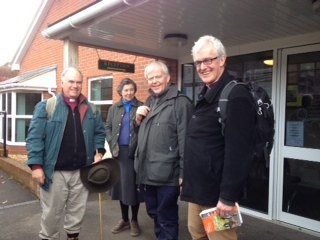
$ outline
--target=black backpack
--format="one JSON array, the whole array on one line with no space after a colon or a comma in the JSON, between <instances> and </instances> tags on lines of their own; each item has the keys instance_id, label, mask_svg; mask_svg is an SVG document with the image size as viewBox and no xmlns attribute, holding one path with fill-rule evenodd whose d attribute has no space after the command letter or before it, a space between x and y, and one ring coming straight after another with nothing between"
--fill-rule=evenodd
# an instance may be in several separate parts
<instances>
[{"instance_id":1,"label":"black backpack","mask_svg":"<svg viewBox=\"0 0 320 240\"><path fill-rule=\"evenodd\" d=\"M222 125L222 135L224 135L224 130L226 122L227 116L227 107L229 95L234 86L241 84L250 92L255 107L256 113L255 138L254 156L254 160L264 161L266 168L269 168L270 158L270 154L273 147L274 139L274 126L275 124L273 106L271 100L264 88L258 86L252 82L238 82L237 80L233 80L226 85L222 91L220 97L218 105L220 113L220 121Z\"/></svg>"}]
</instances>

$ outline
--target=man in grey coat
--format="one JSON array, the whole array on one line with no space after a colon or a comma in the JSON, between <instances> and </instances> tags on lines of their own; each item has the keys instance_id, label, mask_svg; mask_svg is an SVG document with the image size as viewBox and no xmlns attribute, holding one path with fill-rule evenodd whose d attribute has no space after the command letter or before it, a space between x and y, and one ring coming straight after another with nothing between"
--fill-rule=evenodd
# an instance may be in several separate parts
<instances>
[{"instance_id":1,"label":"man in grey coat","mask_svg":"<svg viewBox=\"0 0 320 240\"><path fill-rule=\"evenodd\" d=\"M145 201L148 215L154 219L155 229L155 234L158 240L178 240L179 221L177 200L180 193L180 182L182 178L182 173L185 136L187 124L191 116L193 110L193 106L190 100L179 92L176 86L170 83L170 77L167 66L163 63L158 61L154 61L145 68L145 78L147 79L151 95L146 101L145 105L138 108L136 114L136 123L139 127L138 142L135 159L135 169L137 173L137 182L140 186L140 190L144 192Z\"/></svg>"}]
</instances>

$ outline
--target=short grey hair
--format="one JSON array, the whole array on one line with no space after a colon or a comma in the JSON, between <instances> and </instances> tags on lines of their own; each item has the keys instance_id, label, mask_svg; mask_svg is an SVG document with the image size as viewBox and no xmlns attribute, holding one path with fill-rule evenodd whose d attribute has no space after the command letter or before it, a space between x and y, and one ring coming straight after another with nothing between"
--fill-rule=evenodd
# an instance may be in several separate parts
<instances>
[{"instance_id":1,"label":"short grey hair","mask_svg":"<svg viewBox=\"0 0 320 240\"><path fill-rule=\"evenodd\" d=\"M74 67L68 67L64 69L61 74L61 79L63 83L65 81L65 77L68 72L71 71L75 71L79 73L81 77L81 80L83 80L83 76L81 72L78 68Z\"/></svg>"},{"instance_id":2,"label":"short grey hair","mask_svg":"<svg viewBox=\"0 0 320 240\"><path fill-rule=\"evenodd\" d=\"M222 56L226 56L226 51L224 46L221 41L217 38L209 35L207 35L200 37L194 44L194 45L192 48L191 54L194 58L194 55L198 53L200 50L206 46L210 45L212 48L216 53L218 57Z\"/></svg>"},{"instance_id":3,"label":"short grey hair","mask_svg":"<svg viewBox=\"0 0 320 240\"><path fill-rule=\"evenodd\" d=\"M144 74L145 79L148 79L148 75L153 71L156 66L160 66L162 68L162 72L167 76L169 75L169 70L167 66L167 65L160 61L156 60L153 61L145 67Z\"/></svg>"}]
</instances>

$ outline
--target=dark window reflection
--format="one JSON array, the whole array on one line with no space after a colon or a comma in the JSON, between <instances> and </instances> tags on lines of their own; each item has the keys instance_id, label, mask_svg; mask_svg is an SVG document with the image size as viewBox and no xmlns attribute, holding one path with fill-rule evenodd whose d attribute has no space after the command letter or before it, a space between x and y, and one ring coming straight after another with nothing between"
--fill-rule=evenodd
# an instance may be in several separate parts
<instances>
[{"instance_id":1,"label":"dark window reflection","mask_svg":"<svg viewBox=\"0 0 320 240\"><path fill-rule=\"evenodd\" d=\"M250 171L241 200L239 202L240 205L250 209L264 213L268 213L268 208L269 186L269 168L264 161L255 160Z\"/></svg>"},{"instance_id":2,"label":"dark window reflection","mask_svg":"<svg viewBox=\"0 0 320 240\"><path fill-rule=\"evenodd\" d=\"M320 221L320 210L319 206L320 200L320 173L319 175L320 164L319 162L305 161L294 159L285 158L284 163L283 184L283 198L282 211L286 212L300 216Z\"/></svg>"},{"instance_id":3,"label":"dark window reflection","mask_svg":"<svg viewBox=\"0 0 320 240\"><path fill-rule=\"evenodd\" d=\"M19 115L32 115L33 113L34 108L37 103L41 101L41 93L17 93L16 96L16 114Z\"/></svg>"},{"instance_id":4,"label":"dark window reflection","mask_svg":"<svg viewBox=\"0 0 320 240\"><path fill-rule=\"evenodd\" d=\"M111 106L112 105L96 105L96 109L99 111L100 111L102 119L102 120L105 124L107 117L107 116L109 109Z\"/></svg>"},{"instance_id":5,"label":"dark window reflection","mask_svg":"<svg viewBox=\"0 0 320 240\"><path fill-rule=\"evenodd\" d=\"M16 122L16 134L15 139L16 137L16 142L25 142L26 140L27 135L31 120L32 119L17 119Z\"/></svg>"},{"instance_id":6,"label":"dark window reflection","mask_svg":"<svg viewBox=\"0 0 320 240\"><path fill-rule=\"evenodd\" d=\"M285 144L289 146L309 148L320 149L320 52L313 52L311 53L307 53L291 55L288 58L287 87L286 96L286 137Z\"/></svg>"},{"instance_id":7,"label":"dark window reflection","mask_svg":"<svg viewBox=\"0 0 320 240\"><path fill-rule=\"evenodd\" d=\"M111 78L105 78L103 79L95 80L91 81L91 101L99 101L112 100L112 89L113 79Z\"/></svg>"},{"instance_id":8,"label":"dark window reflection","mask_svg":"<svg viewBox=\"0 0 320 240\"><path fill-rule=\"evenodd\" d=\"M272 82L272 65L266 65L265 60L273 60L273 51L266 51L257 53L237 56L227 58L227 68L230 74L234 76L234 78L244 82L254 82L265 89L271 98ZM263 160L256 159L253 163L243 193L243 195L239 203L243 206L250 209L264 213L268 213L269 184L269 165Z\"/></svg>"}]
</instances>

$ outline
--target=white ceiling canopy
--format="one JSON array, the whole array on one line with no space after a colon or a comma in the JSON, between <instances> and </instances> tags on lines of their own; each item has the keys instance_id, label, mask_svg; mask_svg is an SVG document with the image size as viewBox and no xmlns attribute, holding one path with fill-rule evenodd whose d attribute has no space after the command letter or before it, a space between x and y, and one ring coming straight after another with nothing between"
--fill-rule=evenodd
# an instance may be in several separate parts
<instances>
[{"instance_id":1,"label":"white ceiling canopy","mask_svg":"<svg viewBox=\"0 0 320 240\"><path fill-rule=\"evenodd\" d=\"M207 34L220 38L227 47L235 46L287 37L312 33L320 31L320 12L313 7L312 0L244 0L238 1L228 0L110 0L100 1L77 13L52 25L42 32L45 37L62 40L66 37L81 44L132 52L177 59L183 56L189 55L194 42L201 36ZM183 44L165 44L164 37L169 34L183 34L188 40Z\"/></svg>"}]
</instances>

